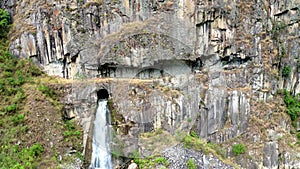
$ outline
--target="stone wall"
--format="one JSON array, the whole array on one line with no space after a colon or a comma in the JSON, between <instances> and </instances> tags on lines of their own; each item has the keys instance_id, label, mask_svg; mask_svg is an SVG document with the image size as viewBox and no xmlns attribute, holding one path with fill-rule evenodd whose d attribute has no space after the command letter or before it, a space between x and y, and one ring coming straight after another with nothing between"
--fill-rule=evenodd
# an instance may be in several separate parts
<instances>
[{"instance_id":1,"label":"stone wall","mask_svg":"<svg viewBox=\"0 0 300 169\"><path fill-rule=\"evenodd\" d=\"M128 147L123 152L126 156L138 147L137 138L139 133L161 128L171 133L177 130L189 131L194 130L203 138L213 142L231 144L235 138L250 144L249 156L253 157L252 161L246 156L237 162L246 169L252 166L269 168L286 166L297 167L299 159L299 150L287 146L288 140L281 141L266 137L268 129L273 129L273 135L282 134L288 139L291 127L289 117L280 114L279 110L283 103L278 100L276 93L278 89L288 89L295 94L299 93L299 26L300 11L298 0L273 1L269 0L243 1L211 0L175 0L97 1L85 0L59 1L49 0L45 1L25 0L19 1L7 0L0 3L14 15L14 24L10 35L11 41L10 51L18 57L31 59L48 74L71 79L84 79L82 83L74 83L64 100L67 114L77 117L83 126L85 133L84 140L87 141L92 131L92 123L97 104L97 90L104 88L108 90L120 122L116 130L122 137L120 141ZM283 75L282 70L288 67L292 68L288 74ZM103 82L96 78L114 77Z\"/></svg>"}]
</instances>

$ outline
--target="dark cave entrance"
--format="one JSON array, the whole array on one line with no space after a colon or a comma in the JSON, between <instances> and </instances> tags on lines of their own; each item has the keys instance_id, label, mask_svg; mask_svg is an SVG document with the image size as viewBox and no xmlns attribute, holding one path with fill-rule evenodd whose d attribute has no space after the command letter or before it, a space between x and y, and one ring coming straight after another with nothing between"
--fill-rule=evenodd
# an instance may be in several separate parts
<instances>
[{"instance_id":1,"label":"dark cave entrance","mask_svg":"<svg viewBox=\"0 0 300 169\"><path fill-rule=\"evenodd\" d=\"M106 101L109 97L109 94L107 90L105 89L101 89L97 91L97 96L99 101L100 100L106 99Z\"/></svg>"}]
</instances>

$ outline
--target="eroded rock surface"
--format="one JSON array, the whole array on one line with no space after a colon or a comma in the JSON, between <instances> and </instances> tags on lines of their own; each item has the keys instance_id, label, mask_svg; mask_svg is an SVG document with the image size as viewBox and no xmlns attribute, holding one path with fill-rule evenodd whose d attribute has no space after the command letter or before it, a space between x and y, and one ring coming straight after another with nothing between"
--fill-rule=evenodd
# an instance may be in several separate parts
<instances>
[{"instance_id":1,"label":"eroded rock surface","mask_svg":"<svg viewBox=\"0 0 300 169\"><path fill-rule=\"evenodd\" d=\"M179 169L177 168L188 169L187 164L189 159L193 159L194 160L194 164L197 165L197 169L212 169L210 168L217 169L221 168L228 169L232 169L235 167L225 164L217 158L215 157L211 154L206 155L202 153L192 150L184 148L182 145L176 145L178 146L171 147L164 151L163 154L170 163L170 166L167 166L171 169Z\"/></svg>"},{"instance_id":2,"label":"eroded rock surface","mask_svg":"<svg viewBox=\"0 0 300 169\"><path fill-rule=\"evenodd\" d=\"M299 23L300 13L298 0L279 1L265 0L250 1L168 0L105 1L77 0L65 1L5 0L0 3L14 15L14 25L10 35L11 41L10 51L18 57L31 59L48 74L71 79L82 79L80 83L75 82L71 85L65 86L66 96L63 100L67 116L79 118L85 131L84 142L88 144L92 129L92 123L97 105L97 91L104 88L109 92L116 117L114 126L120 143L127 147L121 151L126 156L138 149L138 134L161 128L171 133L177 130L188 131L192 130L208 141L225 144L230 156L230 145L234 142L243 142L248 148L247 152L236 160L243 168L271 168L298 167L299 153L295 137L290 134L293 127L288 116L284 114L284 104L277 95L278 89L288 89L294 94L300 93L299 81ZM114 78L104 82L96 78L107 78ZM286 68L290 68L290 72L282 73ZM272 129L272 136L268 136Z\"/></svg>"}]
</instances>

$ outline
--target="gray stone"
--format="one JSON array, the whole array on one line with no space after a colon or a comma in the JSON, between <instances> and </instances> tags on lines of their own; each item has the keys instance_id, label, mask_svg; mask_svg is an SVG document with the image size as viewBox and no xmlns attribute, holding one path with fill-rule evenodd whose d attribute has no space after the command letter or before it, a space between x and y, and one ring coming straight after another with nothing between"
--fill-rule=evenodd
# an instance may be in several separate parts
<instances>
[{"instance_id":1,"label":"gray stone","mask_svg":"<svg viewBox=\"0 0 300 169\"><path fill-rule=\"evenodd\" d=\"M198 152L193 150L184 148L182 145L177 145L172 147L171 147L163 151L163 155L170 163L169 167L167 168L174 169L180 168L185 169L187 169L187 161L190 159L194 159L195 164L199 167L198 168L204 169L211 168L223 168L230 169L235 167L225 164L221 161L212 155L210 153L207 157L203 152Z\"/></svg>"},{"instance_id":2,"label":"gray stone","mask_svg":"<svg viewBox=\"0 0 300 169\"><path fill-rule=\"evenodd\" d=\"M65 105L66 114L70 118L74 117L80 121L84 130L84 146L92 132L92 123L97 105L97 90L107 89L117 111L123 119L122 124L128 130L120 140L127 148L123 153L129 156L138 146L138 134L161 128L173 134L177 130L187 131L194 130L203 138L216 143L224 143L239 136L249 138L251 143L262 144L267 141L262 149L264 156L260 156L261 152L253 153L253 161L244 160L245 167L252 168L263 165L268 168L280 167L279 153L284 160L283 165L297 168L299 163L297 152L285 152L276 142L292 129L288 119L282 119L278 127L274 127L255 133L249 128L252 119L259 118L256 106L261 102L272 103L277 97L276 93L278 89L289 89L294 95L300 92L299 77L299 4L298 0L278 1L260 1L252 2L219 0L215 1L195 1L189 0L167 1L103 1L101 5L89 0L80 2L74 1L58 1L50 0L44 1L4 0L0 4L14 16L15 22L11 34L10 51L19 58L30 58L48 74L82 81L66 87L65 97L62 101ZM195 153L190 156L205 168L215 166L208 162L212 158ZM188 150L178 148L180 157L174 149L167 156L175 161L182 157L186 159ZM291 71L288 77L281 77L283 66L291 66ZM177 168L185 167L182 163L174 162L172 167ZM103 83L97 78L114 78ZM270 120L276 112L272 110L267 116ZM279 133L280 127L284 129L285 133ZM119 128L118 133L124 128Z\"/></svg>"},{"instance_id":3,"label":"gray stone","mask_svg":"<svg viewBox=\"0 0 300 169\"><path fill-rule=\"evenodd\" d=\"M279 162L278 159L278 144L275 142L268 142L267 144L266 142L263 150L264 154L263 162L263 166L269 168L277 168Z\"/></svg>"}]
</instances>

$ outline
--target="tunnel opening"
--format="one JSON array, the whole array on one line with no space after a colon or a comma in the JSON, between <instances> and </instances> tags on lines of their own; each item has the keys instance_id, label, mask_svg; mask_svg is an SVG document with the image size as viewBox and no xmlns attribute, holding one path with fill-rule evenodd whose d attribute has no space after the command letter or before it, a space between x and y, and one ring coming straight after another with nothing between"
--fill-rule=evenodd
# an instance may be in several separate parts
<instances>
[{"instance_id":1,"label":"tunnel opening","mask_svg":"<svg viewBox=\"0 0 300 169\"><path fill-rule=\"evenodd\" d=\"M166 76L170 76L170 74L169 74L165 71L163 69L151 68L148 68L144 69L138 73L137 74L135 77L136 78L145 79L156 78L160 78Z\"/></svg>"},{"instance_id":2,"label":"tunnel opening","mask_svg":"<svg viewBox=\"0 0 300 169\"><path fill-rule=\"evenodd\" d=\"M97 94L98 100L102 100L106 99L106 101L109 97L109 94L107 90L105 89L101 89L97 91Z\"/></svg>"}]
</instances>

